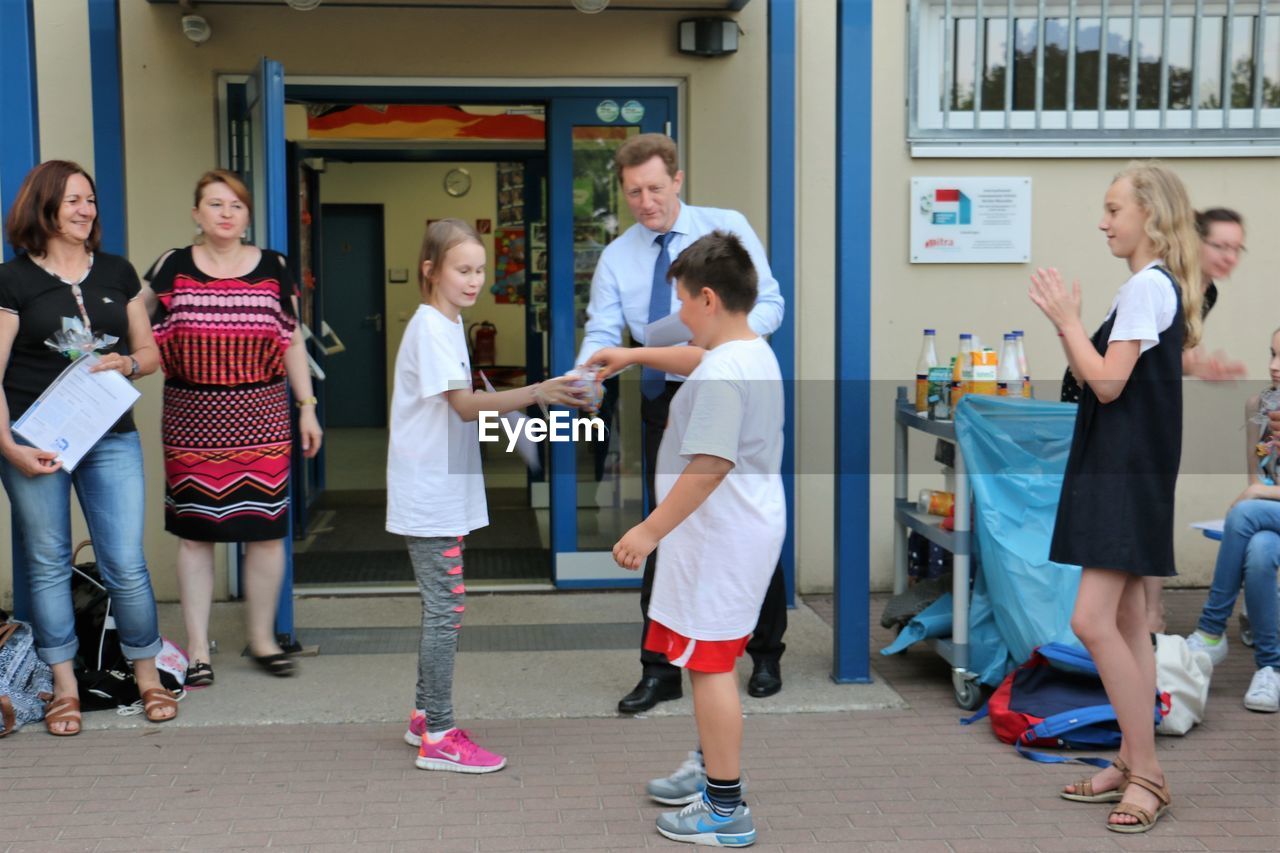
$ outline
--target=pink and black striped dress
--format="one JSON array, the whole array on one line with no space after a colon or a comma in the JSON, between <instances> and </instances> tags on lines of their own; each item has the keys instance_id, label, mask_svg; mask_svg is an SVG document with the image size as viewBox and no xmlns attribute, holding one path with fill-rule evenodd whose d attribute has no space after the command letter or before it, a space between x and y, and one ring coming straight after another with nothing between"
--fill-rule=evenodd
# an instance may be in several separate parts
<instances>
[{"instance_id":1,"label":"pink and black striped dress","mask_svg":"<svg viewBox=\"0 0 1280 853\"><path fill-rule=\"evenodd\" d=\"M291 442L291 410L285 380L284 356L297 323L292 300L297 289L281 255L264 249L258 267L242 278L218 279L199 271L188 246L159 261L146 275L159 302L152 320L165 376L161 427L166 481L166 530L188 540L218 542L271 540L286 536Z\"/></svg>"}]
</instances>

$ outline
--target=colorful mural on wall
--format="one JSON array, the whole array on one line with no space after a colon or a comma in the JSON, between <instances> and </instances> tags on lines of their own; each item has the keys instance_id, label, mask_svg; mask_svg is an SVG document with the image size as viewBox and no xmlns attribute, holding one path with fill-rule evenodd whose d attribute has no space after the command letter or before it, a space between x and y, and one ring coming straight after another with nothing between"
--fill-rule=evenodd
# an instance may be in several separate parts
<instances>
[{"instance_id":1,"label":"colorful mural on wall","mask_svg":"<svg viewBox=\"0 0 1280 853\"><path fill-rule=\"evenodd\" d=\"M308 137L314 139L362 139L524 141L541 141L545 139L545 113L542 107L506 107L497 112L494 108L447 105L392 105L346 105L309 108L307 121Z\"/></svg>"}]
</instances>

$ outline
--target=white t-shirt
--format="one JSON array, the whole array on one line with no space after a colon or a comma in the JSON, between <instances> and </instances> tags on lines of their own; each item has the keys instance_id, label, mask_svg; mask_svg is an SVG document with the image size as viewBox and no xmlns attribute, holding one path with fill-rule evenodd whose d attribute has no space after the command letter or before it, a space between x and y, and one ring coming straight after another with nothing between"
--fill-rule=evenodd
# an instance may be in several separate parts
<instances>
[{"instance_id":1,"label":"white t-shirt","mask_svg":"<svg viewBox=\"0 0 1280 853\"><path fill-rule=\"evenodd\" d=\"M433 306L420 305L407 326L397 355L391 411L387 474L387 506L386 529L392 533L418 537L463 536L488 524L487 507L481 465L477 422L464 422L447 401L444 391L470 387L471 371L463 323L449 320Z\"/></svg>"},{"instance_id":2,"label":"white t-shirt","mask_svg":"<svg viewBox=\"0 0 1280 853\"><path fill-rule=\"evenodd\" d=\"M1115 314L1116 318L1108 342L1140 340L1140 355L1158 344L1160 334L1171 326L1177 311L1177 300L1172 279L1155 267L1162 265L1163 261L1155 261L1134 274L1120 289L1107 315Z\"/></svg>"},{"instance_id":3,"label":"white t-shirt","mask_svg":"<svg viewBox=\"0 0 1280 853\"><path fill-rule=\"evenodd\" d=\"M784 399L781 373L774 354L764 338L727 342L708 352L671 401L670 416L659 450L655 472L657 500L663 501L692 457L704 453L734 462L732 470L701 506L661 540L648 616L683 636L704 640L735 640L751 634L780 553L786 530L785 501L780 471L783 448Z\"/></svg>"}]
</instances>

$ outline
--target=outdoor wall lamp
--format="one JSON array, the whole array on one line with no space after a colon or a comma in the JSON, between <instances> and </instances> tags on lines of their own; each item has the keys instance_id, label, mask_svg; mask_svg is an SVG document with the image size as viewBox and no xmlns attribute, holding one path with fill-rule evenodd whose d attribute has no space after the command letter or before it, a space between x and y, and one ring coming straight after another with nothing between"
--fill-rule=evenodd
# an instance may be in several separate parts
<instances>
[{"instance_id":1,"label":"outdoor wall lamp","mask_svg":"<svg viewBox=\"0 0 1280 853\"><path fill-rule=\"evenodd\" d=\"M182 15L181 24L183 35L197 46L207 42L211 37L212 29L207 19L199 15L193 14Z\"/></svg>"},{"instance_id":2,"label":"outdoor wall lamp","mask_svg":"<svg viewBox=\"0 0 1280 853\"><path fill-rule=\"evenodd\" d=\"M571 0L575 9L585 14L596 14L603 11L608 5L609 0Z\"/></svg>"},{"instance_id":3,"label":"outdoor wall lamp","mask_svg":"<svg viewBox=\"0 0 1280 853\"><path fill-rule=\"evenodd\" d=\"M292 9L300 11L310 11L316 9L324 0L286 0L287 5Z\"/></svg>"},{"instance_id":4,"label":"outdoor wall lamp","mask_svg":"<svg viewBox=\"0 0 1280 853\"><path fill-rule=\"evenodd\" d=\"M735 20L720 18L696 18L681 20L678 26L678 50L682 53L708 57L725 55L738 52L739 28Z\"/></svg>"}]
</instances>

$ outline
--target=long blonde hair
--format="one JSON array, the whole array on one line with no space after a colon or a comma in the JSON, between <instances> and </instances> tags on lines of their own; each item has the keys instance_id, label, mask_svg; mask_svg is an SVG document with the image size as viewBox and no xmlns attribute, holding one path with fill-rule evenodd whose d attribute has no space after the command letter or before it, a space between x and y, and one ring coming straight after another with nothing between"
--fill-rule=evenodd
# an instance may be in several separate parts
<instances>
[{"instance_id":1,"label":"long blonde hair","mask_svg":"<svg viewBox=\"0 0 1280 853\"><path fill-rule=\"evenodd\" d=\"M1155 251L1180 288L1184 323L1184 349L1191 349L1199 343L1202 331L1202 277L1199 255L1200 241L1196 227L1196 215L1183 182L1172 169L1158 160L1132 161L1114 180L1129 179L1137 203L1148 213L1144 230L1152 242Z\"/></svg>"}]
</instances>

